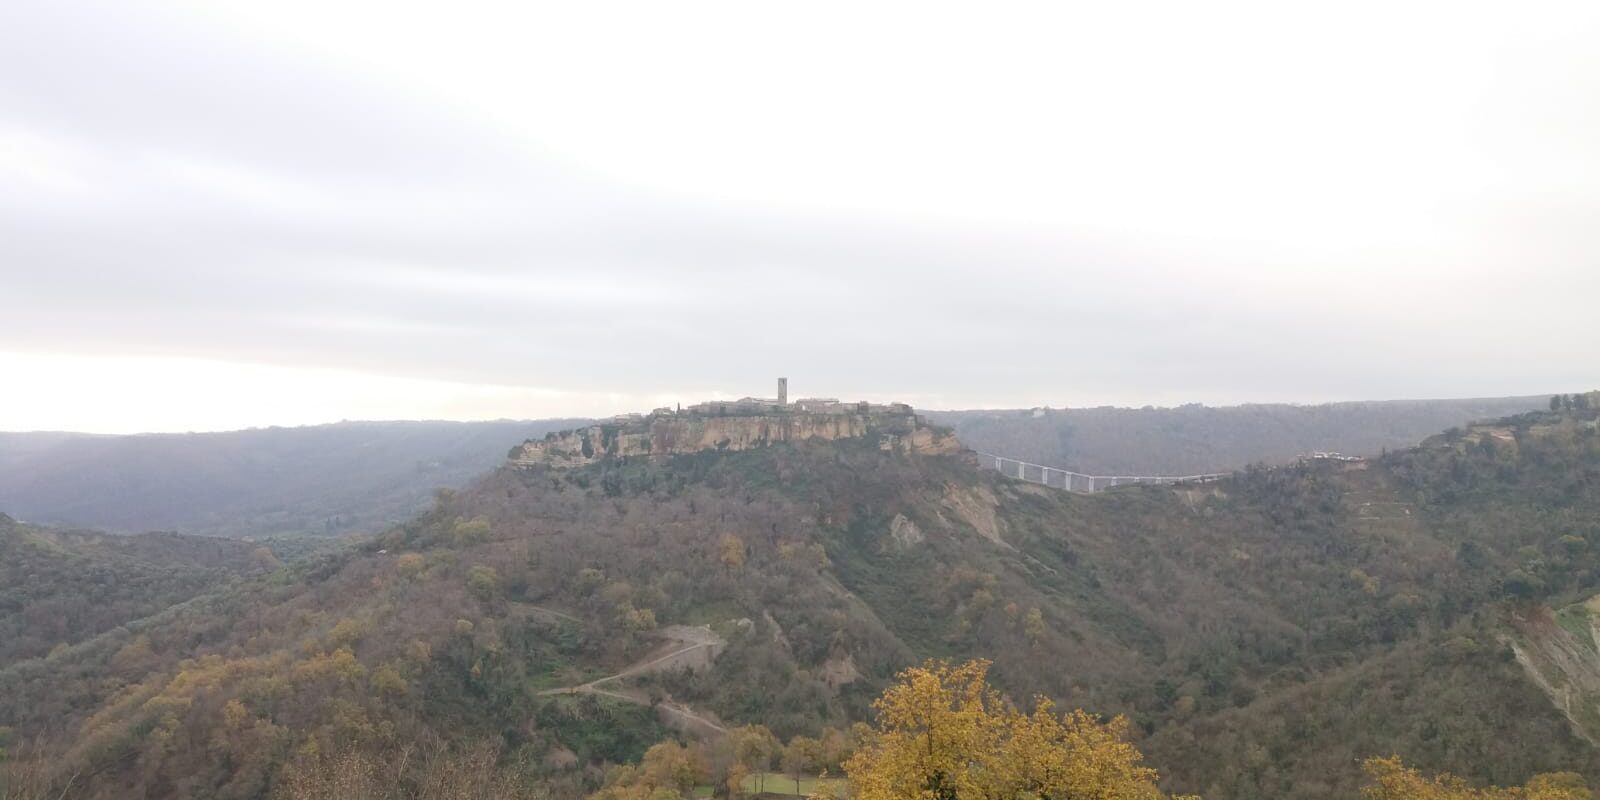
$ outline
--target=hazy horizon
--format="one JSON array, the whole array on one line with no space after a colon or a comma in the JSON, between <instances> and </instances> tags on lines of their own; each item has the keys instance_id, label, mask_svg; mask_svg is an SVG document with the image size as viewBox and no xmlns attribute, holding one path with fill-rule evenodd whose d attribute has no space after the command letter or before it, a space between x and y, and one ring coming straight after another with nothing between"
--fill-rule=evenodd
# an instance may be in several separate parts
<instances>
[{"instance_id":1,"label":"hazy horizon","mask_svg":"<svg viewBox=\"0 0 1600 800\"><path fill-rule=\"evenodd\" d=\"M492 423L526 423L565 419L601 419L618 413L647 412L651 407L640 407L602 413L578 413L533 417L446 418L434 417L345 418L283 424L273 423L209 429L133 430L117 431L77 429L0 429L0 434L53 434L95 436L153 436L228 433L287 428L306 428L339 425L429 423L455 424ZM1121 405L1113 404L1079 405L989 406L954 408L915 407L917 411L933 414L958 414L1015 412L1042 409L1053 411L1116 410L1127 411L1170 410L1193 406L1215 409L1231 409L1264 406L1312 407L1338 405L1392 404L1530 399L1539 400L1554 394L1572 393L1529 393L1483 397L1434 397L1362 398L1307 402L1285 401L1251 401L1218 404L1198 403ZM732 392L692 399L735 399L739 396ZM871 400L889 402L896 398L884 397ZM847 398L853 400L870 398Z\"/></svg>"},{"instance_id":2,"label":"hazy horizon","mask_svg":"<svg viewBox=\"0 0 1600 800\"><path fill-rule=\"evenodd\" d=\"M793 395L900 400L931 409L1499 397L1600 387L1592 343L1600 337L1600 226L1600 3L1549 2L1517 10L1439 2L1345 4L1331 11L1263 3L1120 5L1015 4L978 13L927 4L472 4L445 9L365 2L23 1L7 5L0 56L0 380L0 429L118 432L212 430L363 419L596 417L690 400L770 393L773 376L790 376Z\"/></svg>"}]
</instances>

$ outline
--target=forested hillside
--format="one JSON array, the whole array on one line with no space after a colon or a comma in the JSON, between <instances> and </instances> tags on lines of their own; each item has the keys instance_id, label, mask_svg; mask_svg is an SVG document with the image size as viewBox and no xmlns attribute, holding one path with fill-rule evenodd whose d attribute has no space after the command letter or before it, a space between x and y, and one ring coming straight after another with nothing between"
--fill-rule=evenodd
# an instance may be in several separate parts
<instances>
[{"instance_id":1,"label":"forested hillside","mask_svg":"<svg viewBox=\"0 0 1600 800\"><path fill-rule=\"evenodd\" d=\"M147 619L0 670L0 724L14 730L16 764L41 756L84 797L311 797L347 764L420 783L449 755L508 784L573 798L601 787L609 764L635 761L674 728L716 738L758 723L780 739L833 742L906 667L930 657L993 659L989 680L1019 703L1036 694L1099 714L1121 714L1168 790L1228 798L1349 798L1362 782L1361 759L1396 754L1413 766L1511 786L1562 769L1600 778L1600 755L1515 659L1505 639L1528 608L1567 605L1600 589L1600 440L1594 409L1570 406L1452 432L1375 461L1248 470L1221 483L1076 495L1005 479L958 455L915 457L856 440L602 463L570 470L504 468L438 500L425 514L343 553L289 563ZM821 756L794 764L838 764L842 750Z\"/></svg>"},{"instance_id":2,"label":"forested hillside","mask_svg":"<svg viewBox=\"0 0 1600 800\"><path fill-rule=\"evenodd\" d=\"M359 422L295 428L267 428L223 433L107 436L55 433L0 433L0 510L32 522L126 533L155 530L235 537L372 532L403 521L426 507L434 488L461 486L501 463L510 444L578 425L580 419L528 422ZM933 420L952 426L970 448L1097 474L1184 474L1235 469L1255 462L1282 463L1315 449L1365 454L1411 446L1428 435L1478 419L1536 410L1547 398L1346 403L1317 406L1255 405L1222 408L1128 409L1103 408L1032 411L931 412Z\"/></svg>"},{"instance_id":3,"label":"forested hillside","mask_svg":"<svg viewBox=\"0 0 1600 800\"><path fill-rule=\"evenodd\" d=\"M1233 470L1255 463L1281 464L1315 451L1334 451L1357 455L1378 455L1382 450L1407 448L1438 432L1476 420L1502 417L1544 408L1547 396L1482 399L1351 402L1314 405L1258 404L1224 407L1189 405L1172 408L1081 408L999 411L930 412L933 420L953 427L969 447L1027 461L1098 475L1183 475Z\"/></svg>"},{"instance_id":4,"label":"forested hillside","mask_svg":"<svg viewBox=\"0 0 1600 800\"><path fill-rule=\"evenodd\" d=\"M89 532L59 531L21 524L0 513L0 667L63 649L123 624L147 617L168 607L222 586L231 578L277 566L272 551L235 541L156 533L123 537Z\"/></svg>"},{"instance_id":5,"label":"forested hillside","mask_svg":"<svg viewBox=\"0 0 1600 800\"><path fill-rule=\"evenodd\" d=\"M374 532L407 519L425 507L434 488L459 486L499 464L511 443L574 425L577 419L526 422L354 422L292 428L265 428L221 433L106 436L54 433L0 433L0 511L37 523L128 533L157 530L230 537Z\"/></svg>"}]
</instances>

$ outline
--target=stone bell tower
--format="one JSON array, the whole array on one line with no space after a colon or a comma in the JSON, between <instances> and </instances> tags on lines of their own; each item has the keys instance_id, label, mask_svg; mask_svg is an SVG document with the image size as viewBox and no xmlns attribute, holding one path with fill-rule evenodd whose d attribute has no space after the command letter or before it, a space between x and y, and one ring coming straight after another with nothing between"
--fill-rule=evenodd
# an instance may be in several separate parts
<instances>
[{"instance_id":1,"label":"stone bell tower","mask_svg":"<svg viewBox=\"0 0 1600 800\"><path fill-rule=\"evenodd\" d=\"M780 406L787 405L787 377L779 377L777 387L777 401Z\"/></svg>"}]
</instances>

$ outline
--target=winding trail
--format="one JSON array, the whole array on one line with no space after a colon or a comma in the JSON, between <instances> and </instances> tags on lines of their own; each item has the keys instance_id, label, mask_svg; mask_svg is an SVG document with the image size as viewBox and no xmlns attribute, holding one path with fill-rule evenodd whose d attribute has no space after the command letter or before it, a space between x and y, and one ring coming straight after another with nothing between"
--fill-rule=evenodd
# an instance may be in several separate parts
<instances>
[{"instance_id":1,"label":"winding trail","mask_svg":"<svg viewBox=\"0 0 1600 800\"><path fill-rule=\"evenodd\" d=\"M646 697L620 692L590 688L586 693L599 695L647 706L653 705L659 710L677 717L690 727L699 726L714 735L727 735L728 729L717 722L694 711L685 705L669 700L653 703Z\"/></svg>"},{"instance_id":2,"label":"winding trail","mask_svg":"<svg viewBox=\"0 0 1600 800\"><path fill-rule=\"evenodd\" d=\"M620 671L582 684L539 691L538 696L590 694L604 696L640 705L653 706L661 713L675 717L687 727L700 729L709 735L724 735L729 731L720 723L670 699L655 702L643 691L614 690L602 687L602 685L638 675L684 666L692 668L698 664L710 664L725 642L707 627L673 626L663 631L663 635L670 640L688 644L661 655L647 658ZM702 650L708 651L702 656L697 653Z\"/></svg>"}]
</instances>

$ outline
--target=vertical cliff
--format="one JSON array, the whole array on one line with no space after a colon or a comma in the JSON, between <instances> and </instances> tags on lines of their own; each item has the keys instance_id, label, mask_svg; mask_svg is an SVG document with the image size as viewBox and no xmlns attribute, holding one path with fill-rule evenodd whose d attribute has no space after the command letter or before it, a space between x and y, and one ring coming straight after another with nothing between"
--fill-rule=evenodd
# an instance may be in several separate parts
<instances>
[{"instance_id":1,"label":"vertical cliff","mask_svg":"<svg viewBox=\"0 0 1600 800\"><path fill-rule=\"evenodd\" d=\"M775 408L765 413L719 415L660 412L651 415L550 434L543 439L528 441L511 454L514 465L578 466L609 457L659 456L715 450L738 451L805 440L877 439L882 448L929 454L958 452L962 447L952 432L927 425L904 405L885 409L809 412Z\"/></svg>"}]
</instances>

